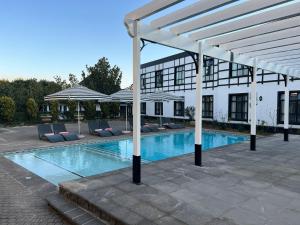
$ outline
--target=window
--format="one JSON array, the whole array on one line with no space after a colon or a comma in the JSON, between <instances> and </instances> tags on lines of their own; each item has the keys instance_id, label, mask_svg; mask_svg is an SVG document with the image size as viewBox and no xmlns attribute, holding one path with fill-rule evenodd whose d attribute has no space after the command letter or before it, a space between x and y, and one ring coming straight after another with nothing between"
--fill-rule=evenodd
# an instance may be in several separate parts
<instances>
[{"instance_id":1,"label":"window","mask_svg":"<svg viewBox=\"0 0 300 225\"><path fill-rule=\"evenodd\" d=\"M214 59L209 57L204 57L204 81L213 81L214 77Z\"/></svg>"},{"instance_id":2,"label":"window","mask_svg":"<svg viewBox=\"0 0 300 225\"><path fill-rule=\"evenodd\" d=\"M146 102L142 102L141 105L141 114L146 114Z\"/></svg>"},{"instance_id":3,"label":"window","mask_svg":"<svg viewBox=\"0 0 300 225\"><path fill-rule=\"evenodd\" d=\"M158 70L160 71L156 71L155 74L155 87L158 88L163 86L163 70Z\"/></svg>"},{"instance_id":4,"label":"window","mask_svg":"<svg viewBox=\"0 0 300 225\"><path fill-rule=\"evenodd\" d=\"M155 102L155 115L163 115L163 102Z\"/></svg>"},{"instance_id":5,"label":"window","mask_svg":"<svg viewBox=\"0 0 300 225\"><path fill-rule=\"evenodd\" d=\"M180 117L184 116L184 102L182 101L174 101L174 116L182 116Z\"/></svg>"},{"instance_id":6,"label":"window","mask_svg":"<svg viewBox=\"0 0 300 225\"><path fill-rule=\"evenodd\" d=\"M289 124L298 125L300 125L300 91L291 91L289 94ZM284 97L284 92L279 92L278 95L278 107L277 112L278 110L277 122L280 124L284 123L284 106L285 100L284 102L285 95Z\"/></svg>"},{"instance_id":7,"label":"window","mask_svg":"<svg viewBox=\"0 0 300 225\"><path fill-rule=\"evenodd\" d=\"M141 89L146 89L146 74L142 74L141 77Z\"/></svg>"},{"instance_id":8,"label":"window","mask_svg":"<svg viewBox=\"0 0 300 225\"><path fill-rule=\"evenodd\" d=\"M248 94L230 94L229 97L229 118L230 120L243 121L247 121L248 119Z\"/></svg>"},{"instance_id":9,"label":"window","mask_svg":"<svg viewBox=\"0 0 300 225\"><path fill-rule=\"evenodd\" d=\"M203 118L213 118L213 95L206 95L208 96L203 96L202 99L202 110Z\"/></svg>"},{"instance_id":10,"label":"window","mask_svg":"<svg viewBox=\"0 0 300 225\"><path fill-rule=\"evenodd\" d=\"M230 67L229 70L230 77L234 77L247 76L249 75L249 67L244 65L234 63L230 63L229 66Z\"/></svg>"},{"instance_id":11,"label":"window","mask_svg":"<svg viewBox=\"0 0 300 225\"><path fill-rule=\"evenodd\" d=\"M174 78L175 85L180 85L184 84L185 75L184 66L177 66L179 67L175 67L175 80Z\"/></svg>"}]
</instances>

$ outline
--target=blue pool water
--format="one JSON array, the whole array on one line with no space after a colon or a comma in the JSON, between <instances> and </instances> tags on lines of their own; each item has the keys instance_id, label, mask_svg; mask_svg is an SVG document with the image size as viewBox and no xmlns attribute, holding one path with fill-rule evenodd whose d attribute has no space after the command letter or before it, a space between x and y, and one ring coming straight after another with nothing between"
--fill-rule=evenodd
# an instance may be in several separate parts
<instances>
[{"instance_id":1,"label":"blue pool water","mask_svg":"<svg viewBox=\"0 0 300 225\"><path fill-rule=\"evenodd\" d=\"M18 153L9 153L4 156L9 159L41 177L56 185L61 182L71 180L115 170L131 166L131 161L133 145L132 139L119 140L106 142L100 142L85 144L70 145L61 147L55 147L39 149ZM141 155L142 159L145 163L164 159L190 153L194 151L194 137L195 133L191 130L182 132L162 134L149 136L145 136L141 138ZM234 135L226 133L214 132L203 132L202 137L202 147L204 151L215 147L242 142L248 139L247 136Z\"/></svg>"}]
</instances>

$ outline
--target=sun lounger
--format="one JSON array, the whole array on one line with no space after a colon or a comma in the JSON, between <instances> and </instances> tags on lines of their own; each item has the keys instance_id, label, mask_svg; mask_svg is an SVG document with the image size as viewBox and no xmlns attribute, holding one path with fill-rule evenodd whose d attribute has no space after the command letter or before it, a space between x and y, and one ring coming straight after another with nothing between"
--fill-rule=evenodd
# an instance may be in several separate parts
<instances>
[{"instance_id":1,"label":"sun lounger","mask_svg":"<svg viewBox=\"0 0 300 225\"><path fill-rule=\"evenodd\" d=\"M105 120L101 120L100 123L100 129L111 132L113 136L117 136L122 135L122 131L115 129L111 128L107 121Z\"/></svg>"},{"instance_id":2,"label":"sun lounger","mask_svg":"<svg viewBox=\"0 0 300 225\"><path fill-rule=\"evenodd\" d=\"M62 135L56 134L53 131L50 124L41 124L37 126L38 134L40 140L46 140L52 143L65 141Z\"/></svg>"},{"instance_id":3,"label":"sun lounger","mask_svg":"<svg viewBox=\"0 0 300 225\"><path fill-rule=\"evenodd\" d=\"M182 129L186 127L182 124L180 124L172 123L170 118L163 117L162 120L162 122L163 126L169 129Z\"/></svg>"},{"instance_id":4,"label":"sun lounger","mask_svg":"<svg viewBox=\"0 0 300 225\"><path fill-rule=\"evenodd\" d=\"M149 125L142 125L141 123L141 132L143 133L147 133L155 131L155 128ZM133 128L133 121L131 117L128 121L129 121L130 127L132 131ZM158 128L157 129L158 131Z\"/></svg>"},{"instance_id":5,"label":"sun lounger","mask_svg":"<svg viewBox=\"0 0 300 225\"><path fill-rule=\"evenodd\" d=\"M88 121L89 132L90 134L99 136L104 137L108 137L112 136L112 133L108 131L104 130L100 128L100 124L99 120L92 120Z\"/></svg>"},{"instance_id":6,"label":"sun lounger","mask_svg":"<svg viewBox=\"0 0 300 225\"><path fill-rule=\"evenodd\" d=\"M63 136L63 137L66 141L70 141L79 140L79 138L77 134L69 132L66 129L65 124L61 123L56 123L58 124L53 124L53 130L55 134L58 134Z\"/></svg>"}]
</instances>

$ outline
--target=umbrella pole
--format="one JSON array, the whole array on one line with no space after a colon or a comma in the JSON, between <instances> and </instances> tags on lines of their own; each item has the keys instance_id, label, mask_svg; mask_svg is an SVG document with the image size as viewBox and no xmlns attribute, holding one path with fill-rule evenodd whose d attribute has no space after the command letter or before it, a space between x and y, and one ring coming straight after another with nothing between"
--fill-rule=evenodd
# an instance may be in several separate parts
<instances>
[{"instance_id":1,"label":"umbrella pole","mask_svg":"<svg viewBox=\"0 0 300 225\"><path fill-rule=\"evenodd\" d=\"M162 108L162 104L160 104L160 127L162 127L162 111L161 106Z\"/></svg>"},{"instance_id":2,"label":"umbrella pole","mask_svg":"<svg viewBox=\"0 0 300 225\"><path fill-rule=\"evenodd\" d=\"M78 116L77 114L78 118L78 130L80 136L80 105L78 100Z\"/></svg>"},{"instance_id":3,"label":"umbrella pole","mask_svg":"<svg viewBox=\"0 0 300 225\"><path fill-rule=\"evenodd\" d=\"M127 123L128 115L127 117L128 110L127 106L128 107L127 103L126 102L126 111L125 115L126 119L125 118L126 122L125 125L125 129L127 132Z\"/></svg>"}]
</instances>

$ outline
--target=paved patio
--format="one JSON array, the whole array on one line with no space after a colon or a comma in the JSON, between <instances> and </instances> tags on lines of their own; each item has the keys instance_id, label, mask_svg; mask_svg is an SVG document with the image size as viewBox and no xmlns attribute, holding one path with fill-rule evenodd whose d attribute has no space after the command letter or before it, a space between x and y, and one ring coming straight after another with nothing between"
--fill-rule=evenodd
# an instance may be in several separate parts
<instances>
[{"instance_id":1,"label":"paved patio","mask_svg":"<svg viewBox=\"0 0 300 225\"><path fill-rule=\"evenodd\" d=\"M282 135L263 138L257 140L257 152L249 152L249 143L245 143L227 146L204 153L204 167L200 168L193 165L193 155L191 154L142 166L142 185L135 185L131 183L131 169L125 169L107 174L94 176L71 182L67 182L61 185L60 192L68 199L78 203L82 206L113 223L126 224L157 224L238 225L300 225L300 137L291 135L288 143L282 141Z\"/></svg>"}]
</instances>

